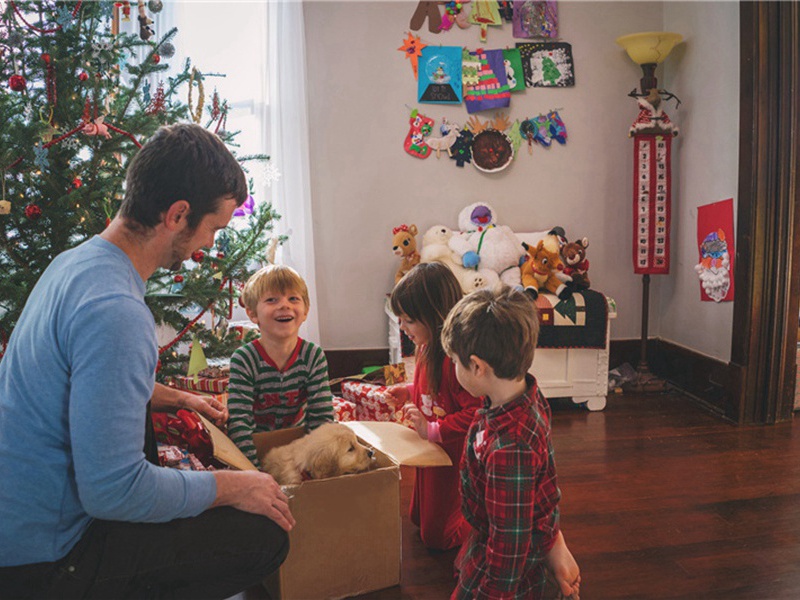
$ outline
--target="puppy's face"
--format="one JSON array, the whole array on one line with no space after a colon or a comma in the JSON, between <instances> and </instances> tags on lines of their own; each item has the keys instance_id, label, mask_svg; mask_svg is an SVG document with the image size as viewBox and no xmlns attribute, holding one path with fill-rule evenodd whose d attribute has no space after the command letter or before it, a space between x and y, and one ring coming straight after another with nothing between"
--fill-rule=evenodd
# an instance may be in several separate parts
<instances>
[{"instance_id":1,"label":"puppy's face","mask_svg":"<svg viewBox=\"0 0 800 600\"><path fill-rule=\"evenodd\" d=\"M333 423L329 423L321 426L309 434L309 452L310 463L308 470L314 479L332 477L366 471L372 466L373 451L359 442L354 432L344 425Z\"/></svg>"}]
</instances>

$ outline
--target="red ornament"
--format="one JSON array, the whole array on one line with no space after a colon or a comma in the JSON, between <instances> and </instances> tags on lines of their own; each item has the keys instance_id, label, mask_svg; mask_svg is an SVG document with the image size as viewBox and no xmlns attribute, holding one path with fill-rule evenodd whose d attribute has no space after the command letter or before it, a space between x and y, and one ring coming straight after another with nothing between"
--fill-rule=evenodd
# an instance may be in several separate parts
<instances>
[{"instance_id":1,"label":"red ornament","mask_svg":"<svg viewBox=\"0 0 800 600\"><path fill-rule=\"evenodd\" d=\"M222 252L217 252L217 258L219 259L223 259L225 258L225 254Z\"/></svg>"},{"instance_id":2,"label":"red ornament","mask_svg":"<svg viewBox=\"0 0 800 600\"><path fill-rule=\"evenodd\" d=\"M184 281L184 277L180 274L176 274L173 279L174 282L177 283L181 283Z\"/></svg>"},{"instance_id":3,"label":"red ornament","mask_svg":"<svg viewBox=\"0 0 800 600\"><path fill-rule=\"evenodd\" d=\"M42 56L42 58L45 64L50 64L51 58L49 54L45 53L43 53Z\"/></svg>"},{"instance_id":4,"label":"red ornament","mask_svg":"<svg viewBox=\"0 0 800 600\"><path fill-rule=\"evenodd\" d=\"M21 92L26 89L26 81L24 77L18 74L14 74L8 79L9 86L12 91Z\"/></svg>"},{"instance_id":5,"label":"red ornament","mask_svg":"<svg viewBox=\"0 0 800 600\"><path fill-rule=\"evenodd\" d=\"M31 220L37 220L41 216L42 212L41 208L35 204L31 204L25 207L24 212L25 216Z\"/></svg>"},{"instance_id":6,"label":"red ornament","mask_svg":"<svg viewBox=\"0 0 800 600\"><path fill-rule=\"evenodd\" d=\"M152 57L153 63L158 65L161 59L160 55L154 53Z\"/></svg>"},{"instance_id":7,"label":"red ornament","mask_svg":"<svg viewBox=\"0 0 800 600\"><path fill-rule=\"evenodd\" d=\"M80 81L84 81L88 80L89 76L85 71L83 71L79 73L78 77Z\"/></svg>"},{"instance_id":8,"label":"red ornament","mask_svg":"<svg viewBox=\"0 0 800 600\"><path fill-rule=\"evenodd\" d=\"M204 257L205 256L203 251L201 250L197 250L191 254L191 258L194 262L199 263L203 261Z\"/></svg>"},{"instance_id":9,"label":"red ornament","mask_svg":"<svg viewBox=\"0 0 800 600\"><path fill-rule=\"evenodd\" d=\"M81 187L82 185L82 181L80 177L75 177L72 182L73 187L77 189Z\"/></svg>"}]
</instances>

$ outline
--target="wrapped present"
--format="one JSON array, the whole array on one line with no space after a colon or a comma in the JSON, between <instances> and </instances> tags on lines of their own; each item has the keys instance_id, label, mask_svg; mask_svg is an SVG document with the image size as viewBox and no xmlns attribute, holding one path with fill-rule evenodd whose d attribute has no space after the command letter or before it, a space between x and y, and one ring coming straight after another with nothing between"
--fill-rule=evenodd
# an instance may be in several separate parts
<instances>
[{"instance_id":1,"label":"wrapped present","mask_svg":"<svg viewBox=\"0 0 800 600\"><path fill-rule=\"evenodd\" d=\"M181 409L174 414L153 412L151 416L157 442L166 445L176 446L196 456L204 465L211 466L213 459L213 449L210 436L197 414L189 410Z\"/></svg>"},{"instance_id":2,"label":"wrapped present","mask_svg":"<svg viewBox=\"0 0 800 600\"><path fill-rule=\"evenodd\" d=\"M347 400L355 404L356 420L367 421L390 421L407 424L402 406L397 407L387 399L387 386L357 381L342 381L342 396Z\"/></svg>"},{"instance_id":3,"label":"wrapped present","mask_svg":"<svg viewBox=\"0 0 800 600\"><path fill-rule=\"evenodd\" d=\"M350 421L356 420L356 406L353 402L334 396L333 401L335 419L337 422Z\"/></svg>"},{"instance_id":4,"label":"wrapped present","mask_svg":"<svg viewBox=\"0 0 800 600\"><path fill-rule=\"evenodd\" d=\"M180 389L189 391L206 392L218 394L227 393L229 377L201 377L173 376L166 379L167 385Z\"/></svg>"}]
</instances>

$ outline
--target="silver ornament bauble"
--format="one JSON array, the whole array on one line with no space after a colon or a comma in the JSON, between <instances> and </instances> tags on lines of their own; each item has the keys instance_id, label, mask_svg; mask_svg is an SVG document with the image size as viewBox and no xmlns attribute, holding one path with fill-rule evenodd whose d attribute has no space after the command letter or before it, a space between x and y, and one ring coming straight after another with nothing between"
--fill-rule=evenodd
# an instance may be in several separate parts
<instances>
[{"instance_id":1,"label":"silver ornament bauble","mask_svg":"<svg viewBox=\"0 0 800 600\"><path fill-rule=\"evenodd\" d=\"M149 0L148 5L149 10L154 13L160 12L163 8L163 2L160 0Z\"/></svg>"},{"instance_id":2,"label":"silver ornament bauble","mask_svg":"<svg viewBox=\"0 0 800 600\"><path fill-rule=\"evenodd\" d=\"M158 53L163 57L168 59L173 57L175 53L175 48L173 44L169 42L165 42L159 46Z\"/></svg>"}]
</instances>

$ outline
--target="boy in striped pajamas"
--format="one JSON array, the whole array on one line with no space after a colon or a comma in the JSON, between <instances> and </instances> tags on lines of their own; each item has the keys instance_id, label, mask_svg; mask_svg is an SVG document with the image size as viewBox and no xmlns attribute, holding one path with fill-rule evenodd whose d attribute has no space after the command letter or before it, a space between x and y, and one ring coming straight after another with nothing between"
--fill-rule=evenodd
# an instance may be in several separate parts
<instances>
[{"instance_id":1,"label":"boy in striped pajamas","mask_svg":"<svg viewBox=\"0 0 800 600\"><path fill-rule=\"evenodd\" d=\"M285 265L268 265L252 275L243 289L242 296L248 317L259 326L260 337L236 350L231 357L228 405L229 410L228 435L255 466L260 468L252 433L294 427L303 427L308 431L334 419L334 413L326 357L320 347L299 337L299 329L307 317L310 303L307 285L297 272Z\"/></svg>"},{"instance_id":2,"label":"boy in striped pajamas","mask_svg":"<svg viewBox=\"0 0 800 600\"><path fill-rule=\"evenodd\" d=\"M461 463L462 512L473 529L455 561L459 580L450 600L538 600L544 597L547 572L551 574L558 585L560 596L577 600L580 586L579 567L566 545L560 529L558 505L560 498L550 434L550 409L528 369L532 364L539 326L535 307L523 292L505 288L497 292L482 290L464 297L450 312L442 330L442 345L454 363L457 380L473 397L485 396L484 408L478 410L468 433Z\"/></svg>"}]
</instances>

